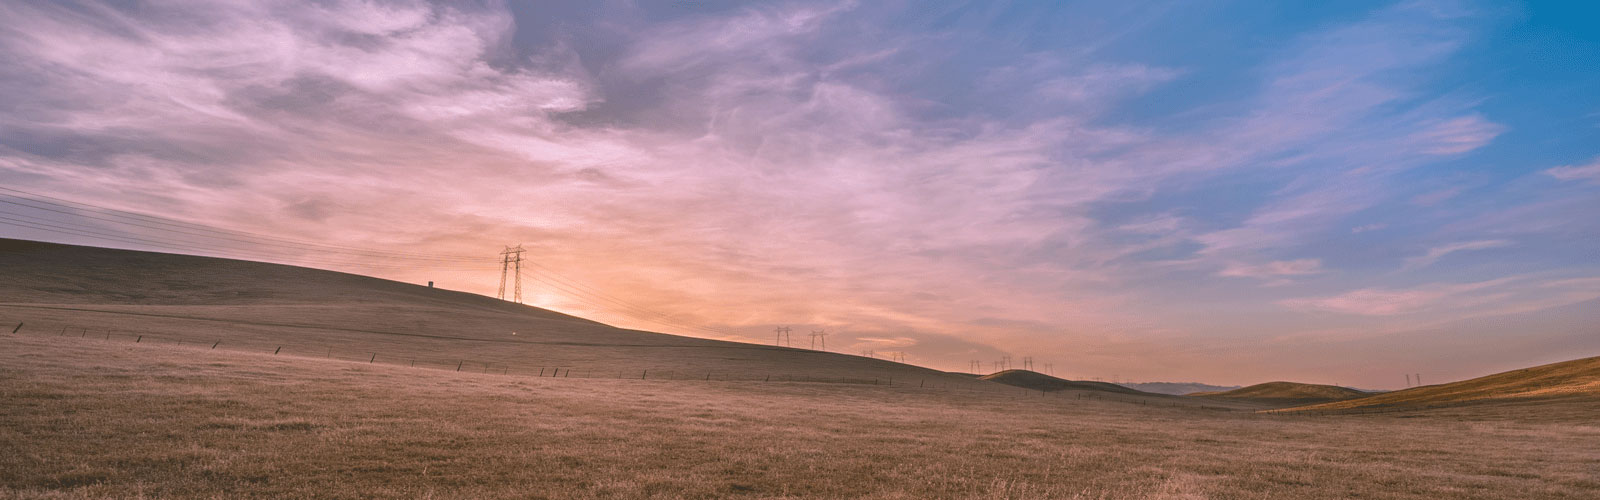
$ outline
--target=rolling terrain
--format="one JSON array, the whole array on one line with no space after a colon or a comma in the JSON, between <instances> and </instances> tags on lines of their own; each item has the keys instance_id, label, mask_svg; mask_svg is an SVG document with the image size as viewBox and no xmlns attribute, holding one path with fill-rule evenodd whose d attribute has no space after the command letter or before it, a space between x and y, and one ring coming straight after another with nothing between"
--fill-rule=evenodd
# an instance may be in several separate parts
<instances>
[{"instance_id":1,"label":"rolling terrain","mask_svg":"<svg viewBox=\"0 0 1600 500\"><path fill-rule=\"evenodd\" d=\"M1511 406L1569 406L1573 404L1588 406L1600 412L1600 357L1590 357L1499 373L1463 381L1418 387L1375 395L1363 398L1292 408L1283 411L1316 411L1362 409L1384 409L1397 410L1488 405Z\"/></svg>"},{"instance_id":2,"label":"rolling terrain","mask_svg":"<svg viewBox=\"0 0 1600 500\"><path fill-rule=\"evenodd\" d=\"M687 337L616 328L574 316L477 295L336 272L255 262L0 239L0 314L0 321L22 325L22 332L212 345L218 348L440 368L530 374L561 372L569 377L756 379L783 378L864 383L912 382L983 387L992 385L934 370L860 356Z\"/></svg>"},{"instance_id":3,"label":"rolling terrain","mask_svg":"<svg viewBox=\"0 0 1600 500\"><path fill-rule=\"evenodd\" d=\"M1096 391L1117 394L1154 397L1161 397L1162 395L1147 393L1115 384L1091 381L1071 381L1028 370L1010 369L982 376L978 379L1044 392L1052 392L1068 390Z\"/></svg>"},{"instance_id":4,"label":"rolling terrain","mask_svg":"<svg viewBox=\"0 0 1600 500\"><path fill-rule=\"evenodd\" d=\"M1187 395L1199 392L1221 392L1240 388L1240 386L1221 386L1192 382L1123 382L1118 384L1130 388L1146 392L1173 395Z\"/></svg>"},{"instance_id":5,"label":"rolling terrain","mask_svg":"<svg viewBox=\"0 0 1600 500\"><path fill-rule=\"evenodd\" d=\"M1294 406L1347 400L1371 396L1366 392L1339 386L1278 381L1258 384L1228 391L1190 393L1189 397L1250 401L1282 406Z\"/></svg>"},{"instance_id":6,"label":"rolling terrain","mask_svg":"<svg viewBox=\"0 0 1600 500\"><path fill-rule=\"evenodd\" d=\"M863 357L624 330L552 311L461 293L335 272L222 259L0 240L0 423L0 498L280 498L1069 498L1590 498L1600 487L1596 469L1595 358L1334 403L1348 405L1409 394L1392 412L1255 411L1278 406L1249 398L1159 396L1108 383L1071 381L1017 369L978 378Z\"/></svg>"}]
</instances>

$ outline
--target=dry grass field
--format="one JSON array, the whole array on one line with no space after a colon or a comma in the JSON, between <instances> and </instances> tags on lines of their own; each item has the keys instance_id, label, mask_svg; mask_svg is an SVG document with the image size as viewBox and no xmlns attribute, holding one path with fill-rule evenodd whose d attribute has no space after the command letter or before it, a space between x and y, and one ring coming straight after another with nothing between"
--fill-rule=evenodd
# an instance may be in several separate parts
<instances>
[{"instance_id":1,"label":"dry grass field","mask_svg":"<svg viewBox=\"0 0 1600 500\"><path fill-rule=\"evenodd\" d=\"M1289 416L1138 404L1014 391L983 392L849 384L545 378L460 372L81 338L9 335L0 340L0 496L19 498L175 497L476 498L1266 498L1591 498L1600 488L1600 429L1586 410L1534 423L1481 410L1473 417L1425 412L1364 416Z\"/></svg>"},{"instance_id":2,"label":"dry grass field","mask_svg":"<svg viewBox=\"0 0 1600 500\"><path fill-rule=\"evenodd\" d=\"M1494 376L1481 390L1522 390L1559 384L1562 397L1357 414L1346 411L1263 413L1274 406L1257 401L1156 395L1018 371L987 380L856 356L621 330L562 314L466 294L351 275L277 265L0 240L0 497L17 498L722 498L1593 498L1600 489L1600 400L1589 385L1600 373L1589 363Z\"/></svg>"}]
</instances>

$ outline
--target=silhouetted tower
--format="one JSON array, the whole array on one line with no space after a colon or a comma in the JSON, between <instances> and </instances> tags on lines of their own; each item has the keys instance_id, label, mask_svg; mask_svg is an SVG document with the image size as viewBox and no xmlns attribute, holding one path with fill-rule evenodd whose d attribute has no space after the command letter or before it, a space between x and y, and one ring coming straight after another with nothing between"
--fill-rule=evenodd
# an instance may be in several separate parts
<instances>
[{"instance_id":1,"label":"silhouetted tower","mask_svg":"<svg viewBox=\"0 0 1600 500\"><path fill-rule=\"evenodd\" d=\"M981 361L977 360L970 360L969 368L972 373L977 374L981 369Z\"/></svg>"},{"instance_id":2,"label":"silhouetted tower","mask_svg":"<svg viewBox=\"0 0 1600 500\"><path fill-rule=\"evenodd\" d=\"M1044 366L1046 374L1054 376L1053 375L1053 364L1049 363L1045 363Z\"/></svg>"},{"instance_id":3,"label":"silhouetted tower","mask_svg":"<svg viewBox=\"0 0 1600 500\"><path fill-rule=\"evenodd\" d=\"M792 343L789 334L791 330L788 326L774 328L777 336L775 341L775 345L786 345L792 347Z\"/></svg>"},{"instance_id":4,"label":"silhouetted tower","mask_svg":"<svg viewBox=\"0 0 1600 500\"><path fill-rule=\"evenodd\" d=\"M502 277L500 283L498 297L502 300L506 300L506 287L509 276L514 276L512 280L514 284L513 301L518 304L523 303L521 282L522 254L525 250L520 245L513 247L508 246L502 253L503 261Z\"/></svg>"},{"instance_id":5,"label":"silhouetted tower","mask_svg":"<svg viewBox=\"0 0 1600 500\"><path fill-rule=\"evenodd\" d=\"M1405 374L1406 380L1406 387L1412 387L1411 374Z\"/></svg>"},{"instance_id":6,"label":"silhouetted tower","mask_svg":"<svg viewBox=\"0 0 1600 500\"><path fill-rule=\"evenodd\" d=\"M1010 365L1011 357L1008 355L1003 355L1001 359L1001 369L1009 369Z\"/></svg>"},{"instance_id":7,"label":"silhouetted tower","mask_svg":"<svg viewBox=\"0 0 1600 500\"><path fill-rule=\"evenodd\" d=\"M1030 357L1023 357L1023 369L1033 371L1033 359L1030 355Z\"/></svg>"},{"instance_id":8,"label":"silhouetted tower","mask_svg":"<svg viewBox=\"0 0 1600 500\"><path fill-rule=\"evenodd\" d=\"M1414 375L1415 380L1415 384L1420 387L1422 384L1420 376L1420 373Z\"/></svg>"},{"instance_id":9,"label":"silhouetted tower","mask_svg":"<svg viewBox=\"0 0 1600 500\"><path fill-rule=\"evenodd\" d=\"M811 348L814 350L818 350L819 343L821 347L821 350L826 351L825 340L827 334L824 329L822 330L815 330L810 334L812 343Z\"/></svg>"}]
</instances>

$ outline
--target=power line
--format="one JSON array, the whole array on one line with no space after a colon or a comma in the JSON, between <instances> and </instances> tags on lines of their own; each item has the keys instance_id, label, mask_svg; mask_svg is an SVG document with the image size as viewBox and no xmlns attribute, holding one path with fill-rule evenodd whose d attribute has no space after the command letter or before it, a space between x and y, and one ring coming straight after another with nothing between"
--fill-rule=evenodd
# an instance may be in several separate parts
<instances>
[{"instance_id":1,"label":"power line","mask_svg":"<svg viewBox=\"0 0 1600 500\"><path fill-rule=\"evenodd\" d=\"M4 211L0 213L15 217L0 216L0 225L185 252L207 253L267 260L285 260L300 264L324 265L395 269L414 269L417 265L376 262L372 259L415 261L433 267L487 270L490 259L471 257L437 256L405 252L379 251L309 242L220 228L57 198L0 186L5 191L27 195L0 194L20 201L0 199L0 203L116 225L110 226L87 224ZM545 271L530 277L561 292L570 299L610 313L680 330L695 331L724 336L733 336L730 332L680 323L673 317L623 300L533 262L527 262ZM164 236L162 240L151 239L140 233L116 226L136 228L180 236ZM520 271L513 283L513 300L520 299ZM286 253L287 250L307 252L313 256ZM184 241L185 237L203 239L199 241ZM64 203L54 203L43 199L57 200Z\"/></svg>"}]
</instances>

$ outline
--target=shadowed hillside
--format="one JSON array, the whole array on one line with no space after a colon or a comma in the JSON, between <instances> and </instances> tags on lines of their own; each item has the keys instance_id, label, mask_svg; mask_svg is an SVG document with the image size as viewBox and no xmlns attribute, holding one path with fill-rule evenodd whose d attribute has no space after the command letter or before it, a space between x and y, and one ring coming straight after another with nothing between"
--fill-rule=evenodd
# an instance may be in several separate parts
<instances>
[{"instance_id":1,"label":"shadowed hillside","mask_svg":"<svg viewBox=\"0 0 1600 500\"><path fill-rule=\"evenodd\" d=\"M145 342L214 344L218 348L466 370L553 373L559 368L574 376L659 377L728 379L791 378L865 383L922 380L978 387L990 385L906 364L832 353L686 337L616 328L574 316L477 295L331 271L247 261L0 239L0 322L25 324L21 333L89 336Z\"/></svg>"},{"instance_id":2,"label":"shadowed hillside","mask_svg":"<svg viewBox=\"0 0 1600 500\"><path fill-rule=\"evenodd\" d=\"M1109 383L1088 381L1071 381L1032 371L1013 369L998 372L980 377L979 380L985 380L1028 389L1047 392L1071 390L1096 391L1130 395L1153 396L1152 394Z\"/></svg>"},{"instance_id":3,"label":"shadowed hillside","mask_svg":"<svg viewBox=\"0 0 1600 500\"><path fill-rule=\"evenodd\" d=\"M1376 395L1360 399L1293 408L1283 411L1357 409L1362 408L1428 408L1476 404L1506 404L1575 401L1600 401L1600 357L1591 357L1499 373L1459 382L1419 387Z\"/></svg>"},{"instance_id":4,"label":"shadowed hillside","mask_svg":"<svg viewBox=\"0 0 1600 500\"><path fill-rule=\"evenodd\" d=\"M1222 392L1202 392L1189 394L1189 396L1253 401L1270 404L1289 405L1311 404L1367 397L1370 393L1344 387L1329 385L1299 383L1278 381L1259 384Z\"/></svg>"}]
</instances>

